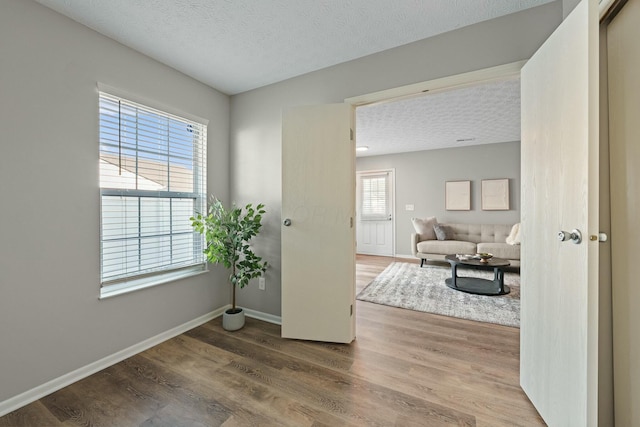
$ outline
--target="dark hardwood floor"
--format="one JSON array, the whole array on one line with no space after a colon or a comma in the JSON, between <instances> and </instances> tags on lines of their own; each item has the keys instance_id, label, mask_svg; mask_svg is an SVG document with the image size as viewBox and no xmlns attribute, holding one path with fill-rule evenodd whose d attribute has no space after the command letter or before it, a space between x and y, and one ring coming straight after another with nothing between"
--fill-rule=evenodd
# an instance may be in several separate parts
<instances>
[{"instance_id":1,"label":"dark hardwood floor","mask_svg":"<svg viewBox=\"0 0 640 427\"><path fill-rule=\"evenodd\" d=\"M281 339L279 326L251 319L242 330L230 333L224 331L218 318L80 381L0 418L0 426L249 426L253 425L294 426L387 426L391 425L414 426L536 426L545 425L519 386L519 329L434 315L357 301L357 339L351 346ZM384 257L357 256L357 290L362 289L394 259Z\"/></svg>"}]
</instances>

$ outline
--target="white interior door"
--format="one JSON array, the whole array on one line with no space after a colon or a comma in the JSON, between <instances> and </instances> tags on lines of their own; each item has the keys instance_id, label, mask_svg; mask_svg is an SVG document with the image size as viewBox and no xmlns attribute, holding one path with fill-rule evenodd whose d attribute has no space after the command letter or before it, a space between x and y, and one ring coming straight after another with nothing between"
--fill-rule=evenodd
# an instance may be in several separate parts
<instances>
[{"instance_id":1,"label":"white interior door","mask_svg":"<svg viewBox=\"0 0 640 427\"><path fill-rule=\"evenodd\" d=\"M384 170L382 171L366 171L358 172L356 176L356 206L357 222L356 231L357 253L362 254L388 256L394 256L394 218L393 214L394 174L394 170Z\"/></svg>"},{"instance_id":2,"label":"white interior door","mask_svg":"<svg viewBox=\"0 0 640 427\"><path fill-rule=\"evenodd\" d=\"M521 279L521 385L545 421L551 426L584 426L597 424L598 288L598 243L589 237L598 234L598 107L598 13L596 0L583 0L565 20L522 69L522 256ZM558 232L579 229L582 233L582 242L576 245L570 240L562 242L558 240Z\"/></svg>"},{"instance_id":3,"label":"white interior door","mask_svg":"<svg viewBox=\"0 0 640 427\"><path fill-rule=\"evenodd\" d=\"M355 337L355 250L354 216L355 206L355 147L351 137L353 133L353 106L345 104L296 107L285 112L283 117L282 174L282 337L331 342L350 343Z\"/></svg>"},{"instance_id":4,"label":"white interior door","mask_svg":"<svg viewBox=\"0 0 640 427\"><path fill-rule=\"evenodd\" d=\"M640 43L640 0L629 0L607 27L609 100L611 215L612 220L611 239L612 250L613 334L615 417L616 424L622 426L640 426L640 333L638 333L640 322L640 287L637 282L640 275L640 264L637 260L640 252L640 228L638 224L640 209L640 145L638 141L640 130Z\"/></svg>"}]
</instances>

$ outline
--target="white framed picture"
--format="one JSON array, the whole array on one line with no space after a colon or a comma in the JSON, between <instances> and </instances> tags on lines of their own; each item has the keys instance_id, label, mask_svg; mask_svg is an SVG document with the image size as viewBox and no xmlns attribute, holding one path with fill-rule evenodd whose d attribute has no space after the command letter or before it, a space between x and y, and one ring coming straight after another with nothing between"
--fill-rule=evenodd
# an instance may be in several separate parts
<instances>
[{"instance_id":1,"label":"white framed picture","mask_svg":"<svg viewBox=\"0 0 640 427\"><path fill-rule=\"evenodd\" d=\"M481 186L482 196L482 210L510 210L509 201L509 179L500 179L482 180Z\"/></svg>"},{"instance_id":2,"label":"white framed picture","mask_svg":"<svg viewBox=\"0 0 640 427\"><path fill-rule=\"evenodd\" d=\"M447 181L445 184L445 210L471 210L471 181Z\"/></svg>"}]
</instances>

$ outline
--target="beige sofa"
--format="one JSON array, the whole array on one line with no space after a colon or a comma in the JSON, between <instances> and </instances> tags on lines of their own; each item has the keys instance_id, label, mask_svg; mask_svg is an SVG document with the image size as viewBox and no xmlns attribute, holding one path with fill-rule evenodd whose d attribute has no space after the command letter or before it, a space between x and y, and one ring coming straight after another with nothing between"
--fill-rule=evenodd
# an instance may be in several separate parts
<instances>
[{"instance_id":1,"label":"beige sofa","mask_svg":"<svg viewBox=\"0 0 640 427\"><path fill-rule=\"evenodd\" d=\"M466 224L440 223L439 225L447 227L453 232L453 240L440 240L415 233L411 234L411 244L413 255L421 259L421 267L428 260L444 261L445 255L454 254L474 254L480 252L490 253L497 257L509 260L514 267L520 267L520 244L512 245L505 242L512 229L513 225L475 224Z\"/></svg>"}]
</instances>

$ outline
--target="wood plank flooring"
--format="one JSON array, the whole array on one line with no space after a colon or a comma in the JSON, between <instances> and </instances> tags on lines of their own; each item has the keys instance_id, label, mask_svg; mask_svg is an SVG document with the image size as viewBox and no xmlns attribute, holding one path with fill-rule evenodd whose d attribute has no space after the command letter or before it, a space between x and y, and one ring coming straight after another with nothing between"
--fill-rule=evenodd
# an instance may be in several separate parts
<instances>
[{"instance_id":1,"label":"wood plank flooring","mask_svg":"<svg viewBox=\"0 0 640 427\"><path fill-rule=\"evenodd\" d=\"M350 345L332 344L281 339L279 326L251 319L242 330L230 333L221 329L221 319L216 319L80 381L0 418L0 426L296 426L435 426L446 425L469 426L541 426L543 422L519 386L519 329L457 319L357 301L357 340ZM357 256L357 290L361 290L394 259L385 257Z\"/></svg>"}]
</instances>

